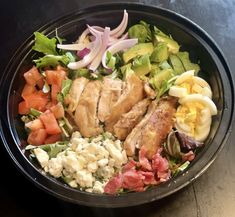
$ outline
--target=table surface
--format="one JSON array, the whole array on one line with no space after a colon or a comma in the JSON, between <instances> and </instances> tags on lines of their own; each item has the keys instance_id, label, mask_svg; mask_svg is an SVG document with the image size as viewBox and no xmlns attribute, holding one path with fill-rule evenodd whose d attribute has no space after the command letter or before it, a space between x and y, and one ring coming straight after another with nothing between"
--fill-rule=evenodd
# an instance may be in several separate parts
<instances>
[{"instance_id":1,"label":"table surface","mask_svg":"<svg viewBox=\"0 0 235 217\"><path fill-rule=\"evenodd\" d=\"M19 216L29 217L46 216L98 216L107 217L125 216L166 217L181 217L185 216L196 217L235 217L235 169L234 165L235 145L231 142L235 140L235 133L234 129L227 143L215 161L206 172L193 183L180 191L162 200L134 207L113 209L95 208L75 205L63 202L41 191L19 173L7 155L2 145L0 147L1 174L0 183L0 216L4 217ZM5 66L15 50L31 33L52 19L56 18L69 12L89 6L97 2L93 0L20 0L1 1L0 12L0 20L2 27L0 38L0 71L2 72ZM208 32L222 49L230 65L231 71L235 73L235 1L229 0L199 0L195 1L181 0L138 0L140 1L129 0L129 2L138 2L148 5L152 5L170 9L183 15L192 20ZM113 2L106 0L102 0L98 2Z\"/></svg>"}]
</instances>

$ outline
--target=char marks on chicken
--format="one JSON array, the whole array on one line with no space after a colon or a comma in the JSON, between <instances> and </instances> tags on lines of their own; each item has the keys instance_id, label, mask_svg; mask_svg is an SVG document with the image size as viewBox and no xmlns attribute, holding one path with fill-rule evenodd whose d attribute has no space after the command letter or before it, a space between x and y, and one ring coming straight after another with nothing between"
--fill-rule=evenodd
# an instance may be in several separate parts
<instances>
[{"instance_id":1,"label":"char marks on chicken","mask_svg":"<svg viewBox=\"0 0 235 217\"><path fill-rule=\"evenodd\" d=\"M114 126L114 132L118 139L123 140L125 140L128 135L131 131L141 120L146 112L149 105L151 101L147 98L144 99L133 106L131 110L127 113L123 114L118 121Z\"/></svg>"},{"instance_id":2,"label":"char marks on chicken","mask_svg":"<svg viewBox=\"0 0 235 217\"><path fill-rule=\"evenodd\" d=\"M158 149L165 140L173 126L174 119L174 115L176 111L176 104L177 100L172 97L165 97L160 99L157 104L154 100L150 106L147 113L140 123L136 125L136 126L128 136L124 143L124 147L126 151L129 156L133 156L135 153L135 147L141 148L140 147L144 146L146 151L146 155L150 160L155 153L156 153Z\"/></svg>"}]
</instances>

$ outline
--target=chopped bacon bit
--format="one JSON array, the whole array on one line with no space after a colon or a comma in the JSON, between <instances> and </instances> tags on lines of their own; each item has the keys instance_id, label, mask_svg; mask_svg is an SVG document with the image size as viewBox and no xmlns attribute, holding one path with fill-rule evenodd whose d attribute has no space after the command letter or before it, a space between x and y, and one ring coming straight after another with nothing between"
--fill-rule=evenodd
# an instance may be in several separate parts
<instances>
[{"instance_id":1,"label":"chopped bacon bit","mask_svg":"<svg viewBox=\"0 0 235 217\"><path fill-rule=\"evenodd\" d=\"M146 156L146 150L144 146L142 146L139 152L139 159L140 165L141 165L143 169L150 171L152 171L152 167L151 164Z\"/></svg>"},{"instance_id":2,"label":"chopped bacon bit","mask_svg":"<svg viewBox=\"0 0 235 217\"><path fill-rule=\"evenodd\" d=\"M186 153L182 156L182 160L185 162L186 161L190 161L194 160L195 156L194 152L192 151L190 151Z\"/></svg>"},{"instance_id":3,"label":"chopped bacon bit","mask_svg":"<svg viewBox=\"0 0 235 217\"><path fill-rule=\"evenodd\" d=\"M115 194L117 193L120 188L121 190L122 184L122 174L118 174L118 175L109 180L107 184L106 184L104 188L104 192L108 194Z\"/></svg>"},{"instance_id":4,"label":"chopped bacon bit","mask_svg":"<svg viewBox=\"0 0 235 217\"><path fill-rule=\"evenodd\" d=\"M153 170L161 172L163 172L167 170L168 170L169 166L167 159L163 157L158 153L154 155L152 159L152 166Z\"/></svg>"},{"instance_id":5,"label":"chopped bacon bit","mask_svg":"<svg viewBox=\"0 0 235 217\"><path fill-rule=\"evenodd\" d=\"M122 171L123 173L129 170L134 169L135 169L135 168L137 164L137 162L133 160L130 160L128 163L123 166Z\"/></svg>"},{"instance_id":6,"label":"chopped bacon bit","mask_svg":"<svg viewBox=\"0 0 235 217\"><path fill-rule=\"evenodd\" d=\"M144 176L144 180L143 181L145 185L153 185L157 184L157 180L156 182L154 174L155 173L151 172L140 171L143 176Z\"/></svg>"},{"instance_id":7,"label":"chopped bacon bit","mask_svg":"<svg viewBox=\"0 0 235 217\"><path fill-rule=\"evenodd\" d=\"M123 182L122 187L128 189L136 191L138 190L139 192L144 186L144 181L143 183L144 177L139 171L134 170L130 170L122 174L123 176Z\"/></svg>"}]
</instances>

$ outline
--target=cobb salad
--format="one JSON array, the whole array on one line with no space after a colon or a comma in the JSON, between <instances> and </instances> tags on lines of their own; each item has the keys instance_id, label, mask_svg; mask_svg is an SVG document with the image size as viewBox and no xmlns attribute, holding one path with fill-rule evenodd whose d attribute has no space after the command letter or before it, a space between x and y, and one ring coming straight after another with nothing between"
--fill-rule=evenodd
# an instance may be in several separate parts
<instances>
[{"instance_id":1,"label":"cobb salad","mask_svg":"<svg viewBox=\"0 0 235 217\"><path fill-rule=\"evenodd\" d=\"M28 144L24 149L30 153L30 159L38 164L44 173L60 180L73 188L92 193L107 194L117 194L144 191L148 188L167 181L186 169L195 158L198 150L202 147L209 134L212 121L212 116L217 114L217 109L212 99L212 90L209 84L197 74L201 69L199 64L191 62L189 51L181 51L181 45L170 35L164 32L154 25L141 21L131 26L128 25L128 12L124 10L121 23L115 28L96 26L87 26L74 43L69 44L56 33L54 37L50 38L39 32L35 32L35 43L32 49L40 55L32 61L34 66L24 73L25 84L21 93L22 99L18 107L18 112L24 124Z\"/></svg>"}]
</instances>

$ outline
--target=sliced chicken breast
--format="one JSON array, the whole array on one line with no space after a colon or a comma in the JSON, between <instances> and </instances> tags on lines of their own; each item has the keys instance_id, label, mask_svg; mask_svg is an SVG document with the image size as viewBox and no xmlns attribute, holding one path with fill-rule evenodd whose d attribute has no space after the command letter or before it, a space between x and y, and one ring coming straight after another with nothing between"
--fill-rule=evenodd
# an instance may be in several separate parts
<instances>
[{"instance_id":1,"label":"sliced chicken breast","mask_svg":"<svg viewBox=\"0 0 235 217\"><path fill-rule=\"evenodd\" d=\"M105 122L105 126L106 130L112 133L113 133L113 127L117 122L123 114L129 112L133 106L144 98L144 90L143 83L135 74L128 76L125 83L125 87L122 94L119 98L118 100L113 106L111 110L110 114Z\"/></svg>"},{"instance_id":2,"label":"sliced chicken breast","mask_svg":"<svg viewBox=\"0 0 235 217\"><path fill-rule=\"evenodd\" d=\"M126 139L124 143L124 147L128 156L134 156L136 147L141 148L139 147L144 146L146 151L146 155L150 160L154 154L155 154L162 143L163 143L173 126L175 111L176 113L176 104L177 100L173 97L167 97L163 98L157 103L154 100L149 107L148 111L144 118L136 126L131 132Z\"/></svg>"},{"instance_id":3,"label":"sliced chicken breast","mask_svg":"<svg viewBox=\"0 0 235 217\"><path fill-rule=\"evenodd\" d=\"M161 145L165 140L172 128L174 123L174 118L176 110L176 102L177 102L176 98L170 97L165 97L167 98L162 98L158 103L158 105L156 109L149 119L147 125L143 128L140 146L144 146L146 151L146 155L148 159L152 159L152 157L157 151Z\"/></svg>"},{"instance_id":4,"label":"sliced chicken breast","mask_svg":"<svg viewBox=\"0 0 235 217\"><path fill-rule=\"evenodd\" d=\"M127 113L123 114L116 124L114 126L114 132L118 139L123 140L124 140L135 126L135 125L139 123L139 122L143 117L146 112L149 105L151 101L149 101L151 100L146 98L144 99L133 106L131 110Z\"/></svg>"},{"instance_id":5,"label":"sliced chicken breast","mask_svg":"<svg viewBox=\"0 0 235 217\"><path fill-rule=\"evenodd\" d=\"M64 101L67 106L68 104L68 112L71 114L76 110L80 97L85 87L89 81L89 80L83 77L82 77L75 79L72 84L69 92L66 96Z\"/></svg>"},{"instance_id":6,"label":"sliced chicken breast","mask_svg":"<svg viewBox=\"0 0 235 217\"><path fill-rule=\"evenodd\" d=\"M140 122L135 126L127 137L124 143L124 149L125 149L128 156L134 156L135 154L136 146L137 148L140 144L141 140L142 130L146 124L147 124L149 119L155 110L157 106L157 102L156 101L152 101L150 105L146 114Z\"/></svg>"},{"instance_id":7,"label":"sliced chicken breast","mask_svg":"<svg viewBox=\"0 0 235 217\"><path fill-rule=\"evenodd\" d=\"M123 82L120 80L116 80L109 78L105 77L103 81L103 84L100 98L98 108L98 117L101 122L104 122L108 117L113 106L118 100L121 94Z\"/></svg>"},{"instance_id":8,"label":"sliced chicken breast","mask_svg":"<svg viewBox=\"0 0 235 217\"><path fill-rule=\"evenodd\" d=\"M97 80L95 81L90 81L86 86L81 96L76 109L74 117L75 122L78 127L80 132L82 136L86 137L90 137L99 135L103 131L101 126L99 125L99 121L97 115L97 108L101 90L102 86L102 82Z\"/></svg>"}]
</instances>

